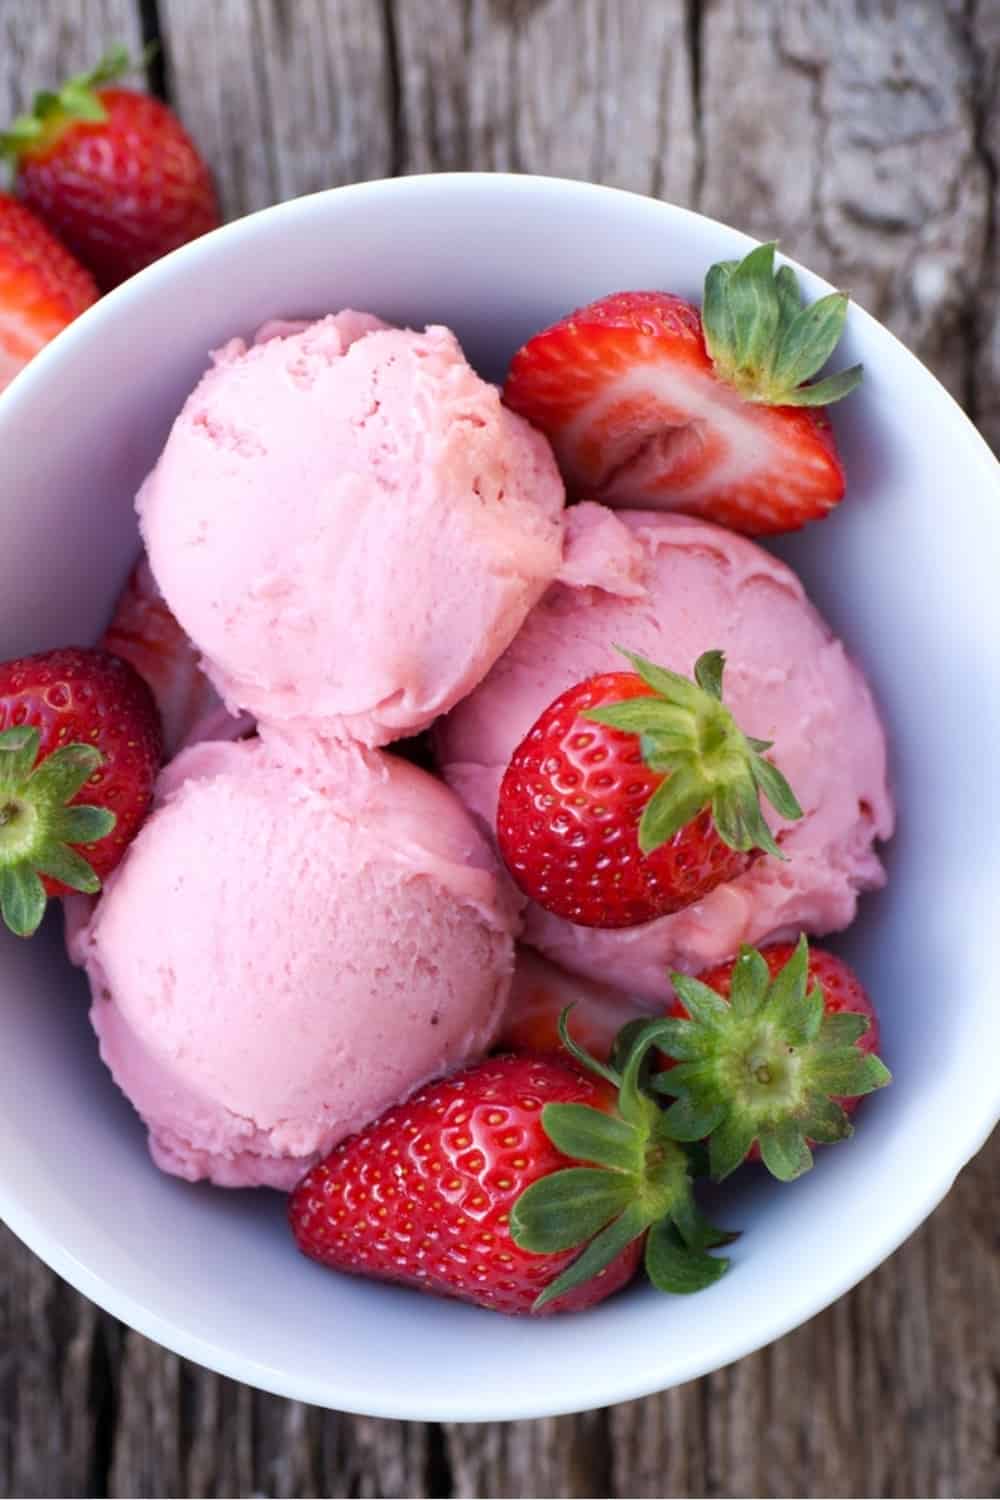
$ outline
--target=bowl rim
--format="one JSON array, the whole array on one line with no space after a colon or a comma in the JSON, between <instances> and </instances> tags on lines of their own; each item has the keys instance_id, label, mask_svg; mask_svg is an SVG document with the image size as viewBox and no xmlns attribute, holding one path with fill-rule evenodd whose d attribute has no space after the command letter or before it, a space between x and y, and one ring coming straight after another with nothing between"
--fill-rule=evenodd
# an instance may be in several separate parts
<instances>
[{"instance_id":1,"label":"bowl rim","mask_svg":"<svg viewBox=\"0 0 1000 1500\"><path fill-rule=\"evenodd\" d=\"M351 1413L391 1419L470 1422L525 1419L580 1411L580 1399L551 1393L543 1401L512 1388L502 1410L484 1407L471 1389L462 1407L429 1390L355 1393L348 1377L334 1368L320 1376L277 1369L232 1351L166 1318L81 1261L46 1228L24 1198L13 1194L0 1174L0 1217L26 1246L73 1287L126 1325L175 1353L230 1378L280 1396ZM751 248L760 241L713 218L665 200L584 181L544 175L480 172L451 172L378 179L323 190L275 204L224 225L158 261L95 303L43 349L0 395L0 427L19 402L27 403L61 361L72 361L107 316L166 289L204 254L214 254L221 235L238 254L242 238L251 243L261 220L306 213L319 201L417 195L429 189L460 194L495 190L547 197L553 193L603 197L611 207L620 200L653 205L694 225L709 224ZM1000 1078L993 1105L984 1117L969 1120L943 1171L929 1183L914 1178L907 1214L895 1217L874 1245L817 1290L804 1282L787 1290L779 1311L766 1326L741 1335L735 1327L727 1328L723 1352L710 1346L685 1358L650 1359L630 1382L593 1366L587 1393L590 1409L640 1398L725 1367L789 1333L845 1294L899 1247L943 1200L960 1171L983 1146L1000 1118ZM864 308L853 303L851 316L873 326L930 382L963 439L996 481L1000 469L989 445L964 411L917 357ZM829 283L790 257L781 257L818 287L832 290Z\"/></svg>"}]
</instances>

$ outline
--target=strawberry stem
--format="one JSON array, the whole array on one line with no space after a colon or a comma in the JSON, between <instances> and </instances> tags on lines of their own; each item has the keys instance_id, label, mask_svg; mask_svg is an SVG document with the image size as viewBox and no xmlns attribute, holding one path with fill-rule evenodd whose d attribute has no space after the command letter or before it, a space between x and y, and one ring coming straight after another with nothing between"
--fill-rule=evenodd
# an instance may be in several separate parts
<instances>
[{"instance_id":1,"label":"strawberry stem","mask_svg":"<svg viewBox=\"0 0 1000 1500\"><path fill-rule=\"evenodd\" d=\"M628 1041L618 1046L622 1069L611 1068L591 1056L568 1035L568 1006L559 1019L560 1034L572 1056L582 1065L618 1088L617 1113L611 1114L584 1104L549 1104L542 1110L542 1125L550 1140L563 1154L582 1165L568 1167L532 1184L517 1200L511 1214L511 1235L520 1248L544 1255L582 1246L580 1255L546 1287L535 1303L536 1310L598 1274L637 1238L650 1231L645 1261L651 1281L662 1290L683 1293L698 1290L725 1273L729 1261L706 1254L708 1248L725 1242L727 1236L706 1223L693 1201L690 1156L663 1126L666 1117L644 1085L650 1051L659 1036L660 1022L630 1024Z\"/></svg>"},{"instance_id":2,"label":"strawberry stem","mask_svg":"<svg viewBox=\"0 0 1000 1500\"><path fill-rule=\"evenodd\" d=\"M62 746L38 761L40 734L38 729L24 724L0 733L0 913L9 929L19 936L31 936L40 924L47 904L42 875L80 892L97 893L101 884L90 864L73 845L90 845L112 832L117 818L110 810L87 804L68 805L104 761L101 752L93 745L74 743Z\"/></svg>"},{"instance_id":3,"label":"strawberry stem","mask_svg":"<svg viewBox=\"0 0 1000 1500\"><path fill-rule=\"evenodd\" d=\"M849 298L843 293L832 293L804 308L794 271L787 264L774 271L775 242L759 245L741 261L720 262L710 268L705 279L702 314L705 341L717 375L749 401L769 405L822 406L839 400L859 385L864 370L858 365L817 382L812 380L833 353L843 331Z\"/></svg>"},{"instance_id":4,"label":"strawberry stem","mask_svg":"<svg viewBox=\"0 0 1000 1500\"><path fill-rule=\"evenodd\" d=\"M783 854L761 812L760 799L764 796L782 817L794 821L804 814L784 775L764 755L771 743L746 737L721 699L725 657L721 651L706 651L694 665L694 681L657 666L637 654L618 647L653 693L585 711L582 717L638 735L646 765L665 776L644 809L638 830L639 848L647 855L670 839L705 808L710 808L717 833L729 847L742 851L758 848L780 859Z\"/></svg>"},{"instance_id":5,"label":"strawberry stem","mask_svg":"<svg viewBox=\"0 0 1000 1500\"><path fill-rule=\"evenodd\" d=\"M134 61L127 48L120 44L113 45L92 69L71 78L57 91L43 90L36 93L30 111L18 116L0 137L0 156L7 156L16 164L20 157L45 148L72 122L102 124L108 117L99 93L100 87L145 68L158 49L158 43L152 41Z\"/></svg>"},{"instance_id":6,"label":"strawberry stem","mask_svg":"<svg viewBox=\"0 0 1000 1500\"><path fill-rule=\"evenodd\" d=\"M857 1047L869 1024L866 1017L848 1012L826 1015L821 986L809 987L807 940L803 934L791 958L772 981L764 956L746 947L734 967L729 1001L690 975L673 974L672 981L690 1019L668 1019L659 1023L659 1045L677 1064L654 1078L651 1088L676 1099L664 1115L664 1127L676 1140L708 1140L711 1174L719 1181L740 1165L756 1141L767 1169L783 1182L795 1179L813 1166L810 1142L831 1144L852 1135L852 1126L838 1099L866 1094L891 1082L891 1075L879 1058Z\"/></svg>"}]
</instances>

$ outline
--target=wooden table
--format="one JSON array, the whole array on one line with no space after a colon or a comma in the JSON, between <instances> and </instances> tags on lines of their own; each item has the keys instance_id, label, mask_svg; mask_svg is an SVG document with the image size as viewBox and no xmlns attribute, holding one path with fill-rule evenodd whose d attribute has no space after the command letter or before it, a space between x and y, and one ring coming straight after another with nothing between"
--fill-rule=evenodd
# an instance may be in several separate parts
<instances>
[{"instance_id":1,"label":"wooden table","mask_svg":"<svg viewBox=\"0 0 1000 1500\"><path fill-rule=\"evenodd\" d=\"M163 40L147 81L174 102L213 163L230 216L329 185L407 172L471 168L541 172L588 178L687 203L781 244L856 296L927 360L996 444L1000 439L1000 189L1000 0L311 0L0 0L0 119L25 104L33 87L85 67L109 40ZM647 1400L579 1417L511 1424L425 1426L344 1417L256 1393L180 1361L95 1310L0 1230L0 1491L6 1496L669 1496L995 1496L1000 1490L1000 1263L996 1209L1000 1143L995 1137L926 1226L856 1291L781 1343L707 1379ZM942 1025L961 996L942 995Z\"/></svg>"}]
</instances>

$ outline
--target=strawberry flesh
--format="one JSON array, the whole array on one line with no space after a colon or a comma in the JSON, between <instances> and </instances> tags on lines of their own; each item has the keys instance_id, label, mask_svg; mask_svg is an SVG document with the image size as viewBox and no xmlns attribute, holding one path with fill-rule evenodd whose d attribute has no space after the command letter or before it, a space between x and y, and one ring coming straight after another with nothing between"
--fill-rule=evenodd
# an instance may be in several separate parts
<instances>
[{"instance_id":1,"label":"strawberry flesh","mask_svg":"<svg viewBox=\"0 0 1000 1500\"><path fill-rule=\"evenodd\" d=\"M36 216L14 199L0 193L0 392L41 348L98 298L98 289L92 277L56 239Z\"/></svg>"},{"instance_id":2,"label":"strawberry flesh","mask_svg":"<svg viewBox=\"0 0 1000 1500\"><path fill-rule=\"evenodd\" d=\"M577 311L531 339L514 357L503 392L506 403L549 436L571 493L612 504L684 511L754 535L792 530L828 513L844 496L844 475L824 409L766 405L749 401L716 374L705 342L699 310L671 294L643 291L614 294Z\"/></svg>"}]
</instances>

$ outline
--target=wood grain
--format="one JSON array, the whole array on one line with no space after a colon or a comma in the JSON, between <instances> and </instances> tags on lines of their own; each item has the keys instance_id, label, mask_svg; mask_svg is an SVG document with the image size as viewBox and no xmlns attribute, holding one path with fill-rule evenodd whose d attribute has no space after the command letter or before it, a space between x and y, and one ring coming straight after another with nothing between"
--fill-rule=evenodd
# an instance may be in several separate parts
<instances>
[{"instance_id":1,"label":"wood grain","mask_svg":"<svg viewBox=\"0 0 1000 1500\"><path fill-rule=\"evenodd\" d=\"M299 192L396 172L480 168L582 176L690 204L768 237L850 290L926 358L1000 445L1000 276L995 257L1000 149L1000 4L992 0L162 0L141 8L162 30L166 86L213 163L231 216ZM350 1418L265 1396L191 1366L126 1330L70 1291L3 1230L0 1246L0 1495L187 1496L996 1495L1000 1490L1000 1250L995 1209L1000 1139L962 1174L945 1206L860 1288L779 1344L698 1383L608 1411L538 1422L437 1427ZM140 39L140 7L125 0L0 0L0 103L8 116L36 85L84 65L108 38Z\"/></svg>"}]
</instances>

